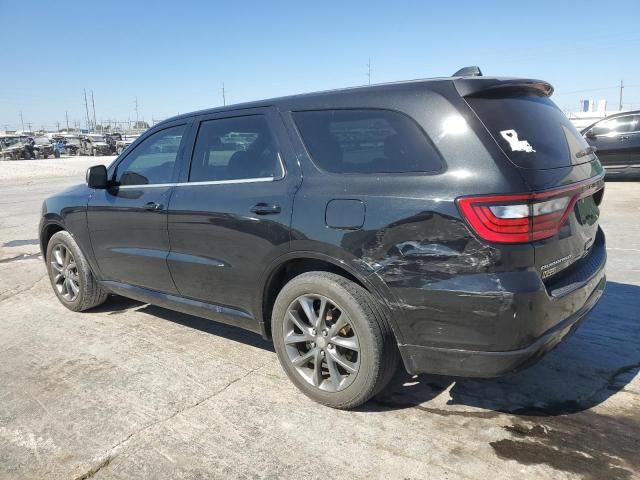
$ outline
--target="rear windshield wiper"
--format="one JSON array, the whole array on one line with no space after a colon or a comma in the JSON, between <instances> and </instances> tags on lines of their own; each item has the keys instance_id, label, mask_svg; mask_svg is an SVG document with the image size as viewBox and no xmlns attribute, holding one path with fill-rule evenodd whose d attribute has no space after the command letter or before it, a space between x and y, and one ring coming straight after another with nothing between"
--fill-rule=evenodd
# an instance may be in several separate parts
<instances>
[{"instance_id":1,"label":"rear windshield wiper","mask_svg":"<svg viewBox=\"0 0 640 480\"><path fill-rule=\"evenodd\" d=\"M595 153L598 149L594 146L589 146L579 151L574 155L578 158L584 157L584 156Z\"/></svg>"}]
</instances>

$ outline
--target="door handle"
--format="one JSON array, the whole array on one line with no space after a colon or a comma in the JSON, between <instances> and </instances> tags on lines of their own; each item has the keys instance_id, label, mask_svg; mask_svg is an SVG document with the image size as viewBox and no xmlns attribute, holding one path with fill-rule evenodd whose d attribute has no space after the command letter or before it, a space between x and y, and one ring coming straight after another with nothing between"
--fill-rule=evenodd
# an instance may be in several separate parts
<instances>
[{"instance_id":1,"label":"door handle","mask_svg":"<svg viewBox=\"0 0 640 480\"><path fill-rule=\"evenodd\" d=\"M143 210L148 211L162 211L163 209L163 205L159 203L155 202L148 202L143 206Z\"/></svg>"},{"instance_id":2,"label":"door handle","mask_svg":"<svg viewBox=\"0 0 640 480\"><path fill-rule=\"evenodd\" d=\"M623 135L624 136L620 136L619 139L622 140L628 140L629 138L629 136Z\"/></svg>"},{"instance_id":3,"label":"door handle","mask_svg":"<svg viewBox=\"0 0 640 480\"><path fill-rule=\"evenodd\" d=\"M272 204L269 204L262 202L251 207L250 211L258 215L262 215L277 214L281 212L280 206Z\"/></svg>"}]
</instances>

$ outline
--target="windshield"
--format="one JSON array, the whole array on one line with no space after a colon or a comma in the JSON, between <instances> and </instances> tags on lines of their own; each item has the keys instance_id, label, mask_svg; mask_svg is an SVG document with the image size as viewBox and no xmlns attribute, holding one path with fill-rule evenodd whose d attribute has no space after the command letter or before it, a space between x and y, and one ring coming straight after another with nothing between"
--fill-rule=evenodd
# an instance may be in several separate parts
<instances>
[{"instance_id":1,"label":"windshield","mask_svg":"<svg viewBox=\"0 0 640 480\"><path fill-rule=\"evenodd\" d=\"M509 94L504 92L496 95L467 97L467 101L511 161L518 167L533 169L545 169L563 167L592 161L595 157L594 153L577 155L589 146L561 110L548 97L521 92Z\"/></svg>"},{"instance_id":2,"label":"windshield","mask_svg":"<svg viewBox=\"0 0 640 480\"><path fill-rule=\"evenodd\" d=\"M7 147L16 145L20 143L24 143L21 137L5 137L1 139L0 139L2 143L3 146ZM24 139L26 140L26 136Z\"/></svg>"}]
</instances>

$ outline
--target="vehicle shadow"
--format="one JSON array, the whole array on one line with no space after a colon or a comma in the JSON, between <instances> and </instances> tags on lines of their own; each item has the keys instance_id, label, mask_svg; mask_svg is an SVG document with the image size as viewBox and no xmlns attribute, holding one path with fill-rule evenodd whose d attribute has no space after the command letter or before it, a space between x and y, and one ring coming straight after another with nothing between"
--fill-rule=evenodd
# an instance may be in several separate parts
<instances>
[{"instance_id":1,"label":"vehicle shadow","mask_svg":"<svg viewBox=\"0 0 640 480\"><path fill-rule=\"evenodd\" d=\"M386 392L361 409L365 411L393 410L423 405L430 400L449 389L447 405L463 405L525 416L554 416L583 411L601 403L626 386L640 372L640 286L609 282L603 298L591 315L574 335L532 367L511 375L494 379L461 378L431 375L411 376L399 373Z\"/></svg>"},{"instance_id":2,"label":"vehicle shadow","mask_svg":"<svg viewBox=\"0 0 640 480\"><path fill-rule=\"evenodd\" d=\"M615 175L608 174L605 178L605 182L638 182L640 179L640 173L635 174L627 174Z\"/></svg>"},{"instance_id":3,"label":"vehicle shadow","mask_svg":"<svg viewBox=\"0 0 640 480\"><path fill-rule=\"evenodd\" d=\"M237 327L227 325L203 318L181 313L112 294L103 305L91 310L91 312L101 313L107 313L111 315L121 314L129 310L134 310L138 312L143 312L168 321L237 342L249 345L269 351L274 352L272 343L263 339L260 335L247 331Z\"/></svg>"}]
</instances>

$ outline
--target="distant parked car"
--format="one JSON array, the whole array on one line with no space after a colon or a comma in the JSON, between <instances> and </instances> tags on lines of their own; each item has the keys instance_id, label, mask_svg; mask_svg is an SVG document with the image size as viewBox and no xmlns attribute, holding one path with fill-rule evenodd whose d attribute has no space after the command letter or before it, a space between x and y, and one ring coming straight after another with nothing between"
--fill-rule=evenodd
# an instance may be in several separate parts
<instances>
[{"instance_id":1,"label":"distant parked car","mask_svg":"<svg viewBox=\"0 0 640 480\"><path fill-rule=\"evenodd\" d=\"M44 137L36 137L33 144L35 156L37 158L43 158L47 159L50 156L54 156L54 148L51 142L48 138Z\"/></svg>"},{"instance_id":2,"label":"distant parked car","mask_svg":"<svg viewBox=\"0 0 640 480\"><path fill-rule=\"evenodd\" d=\"M77 154L80 146L80 138L78 137L63 135L59 135L61 136L56 136L52 139L54 143L54 155L58 158L62 154L73 155Z\"/></svg>"},{"instance_id":3,"label":"distant parked car","mask_svg":"<svg viewBox=\"0 0 640 480\"><path fill-rule=\"evenodd\" d=\"M105 140L109 147L110 153L113 154L117 153L117 142L121 141L123 136L119 133L109 133L105 135Z\"/></svg>"},{"instance_id":4,"label":"distant parked car","mask_svg":"<svg viewBox=\"0 0 640 480\"><path fill-rule=\"evenodd\" d=\"M121 140L116 142L116 154L120 155L123 151L131 145L139 136L140 135L125 135Z\"/></svg>"},{"instance_id":5,"label":"distant parked car","mask_svg":"<svg viewBox=\"0 0 640 480\"><path fill-rule=\"evenodd\" d=\"M581 131L589 145L597 148L597 155L606 171L608 176L619 175L640 175L640 111L631 111L613 115L597 122Z\"/></svg>"},{"instance_id":6,"label":"distant parked car","mask_svg":"<svg viewBox=\"0 0 640 480\"><path fill-rule=\"evenodd\" d=\"M1 137L0 142L1 158L9 160L30 159L36 158L35 149L34 145L35 145L33 138L22 135L13 136Z\"/></svg>"},{"instance_id":7,"label":"distant parked car","mask_svg":"<svg viewBox=\"0 0 640 480\"><path fill-rule=\"evenodd\" d=\"M87 135L82 135L80 138L80 142L79 155L89 155L93 156L100 155L110 155L110 148L105 139L102 135L93 135L89 134Z\"/></svg>"}]
</instances>

